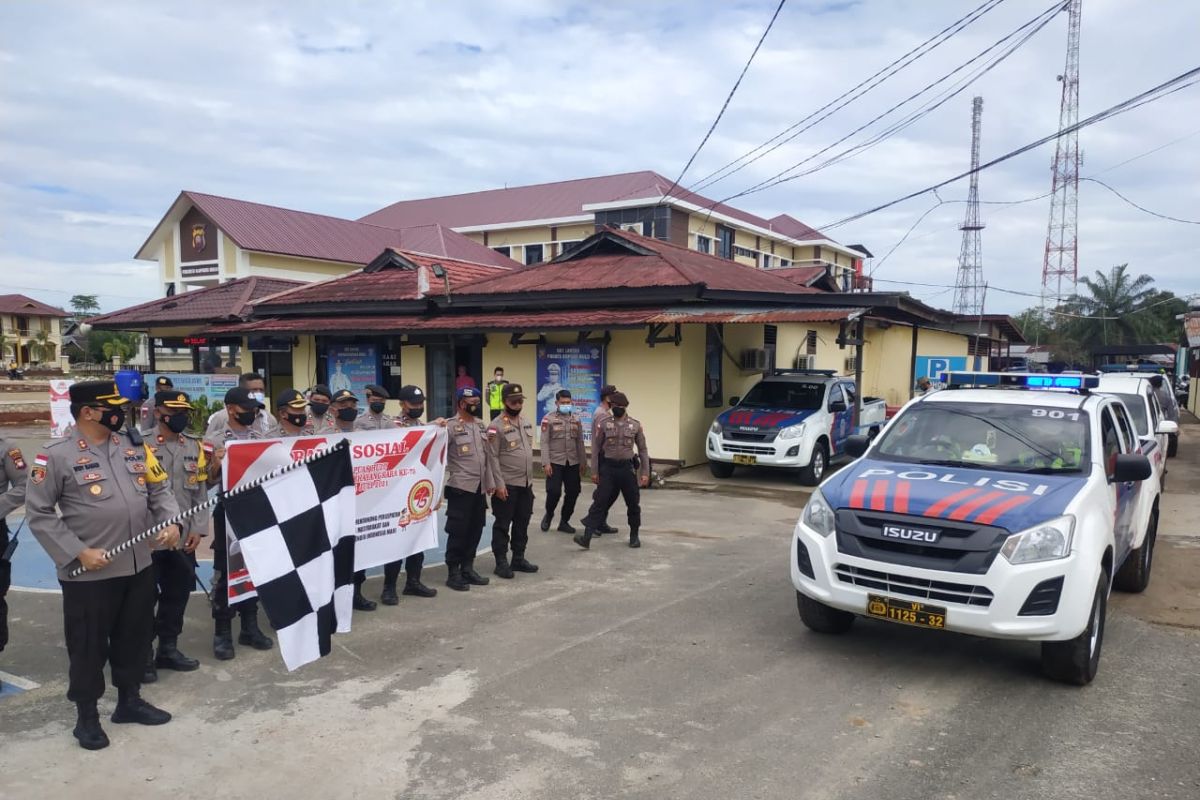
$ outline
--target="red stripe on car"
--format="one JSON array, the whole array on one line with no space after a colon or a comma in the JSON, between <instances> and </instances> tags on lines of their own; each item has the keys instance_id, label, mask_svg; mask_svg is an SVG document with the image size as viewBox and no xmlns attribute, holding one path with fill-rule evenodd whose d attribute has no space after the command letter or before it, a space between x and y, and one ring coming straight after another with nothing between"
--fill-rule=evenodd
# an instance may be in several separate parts
<instances>
[{"instance_id":1,"label":"red stripe on car","mask_svg":"<svg viewBox=\"0 0 1200 800\"><path fill-rule=\"evenodd\" d=\"M999 517L1008 511L1030 500L1030 496L1016 495L993 505L984 511L977 515L974 521L983 524L991 524L996 521Z\"/></svg>"},{"instance_id":2,"label":"red stripe on car","mask_svg":"<svg viewBox=\"0 0 1200 800\"><path fill-rule=\"evenodd\" d=\"M938 517L942 516L945 511L955 504L979 492L978 487L970 487L954 493L938 501L929 507L925 512L925 516Z\"/></svg>"}]
</instances>

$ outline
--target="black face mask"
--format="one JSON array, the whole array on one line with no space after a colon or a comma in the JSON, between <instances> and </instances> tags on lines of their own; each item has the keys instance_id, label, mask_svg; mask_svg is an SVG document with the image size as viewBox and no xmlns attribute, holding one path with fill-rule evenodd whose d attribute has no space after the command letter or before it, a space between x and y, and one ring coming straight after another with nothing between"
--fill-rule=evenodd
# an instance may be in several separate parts
<instances>
[{"instance_id":1,"label":"black face mask","mask_svg":"<svg viewBox=\"0 0 1200 800\"><path fill-rule=\"evenodd\" d=\"M505 406L506 411L509 415L514 417L519 416L522 411L523 406L519 406L515 407L507 404Z\"/></svg>"},{"instance_id":2,"label":"black face mask","mask_svg":"<svg viewBox=\"0 0 1200 800\"><path fill-rule=\"evenodd\" d=\"M463 405L467 412L473 415L477 415L479 411L480 405L479 403L468 403Z\"/></svg>"},{"instance_id":3,"label":"black face mask","mask_svg":"<svg viewBox=\"0 0 1200 800\"><path fill-rule=\"evenodd\" d=\"M409 418L414 419L418 419L423 415L425 410L424 407L418 407L406 409L405 413Z\"/></svg>"},{"instance_id":4,"label":"black face mask","mask_svg":"<svg viewBox=\"0 0 1200 800\"><path fill-rule=\"evenodd\" d=\"M288 423L298 428L303 427L307 422L307 417L303 414L285 414L285 418Z\"/></svg>"},{"instance_id":5,"label":"black face mask","mask_svg":"<svg viewBox=\"0 0 1200 800\"><path fill-rule=\"evenodd\" d=\"M385 402L381 401L374 401L369 403L369 407L372 413L379 414L383 412L385 408Z\"/></svg>"},{"instance_id":6,"label":"black face mask","mask_svg":"<svg viewBox=\"0 0 1200 800\"><path fill-rule=\"evenodd\" d=\"M254 411L243 411L235 414L233 417L240 426L248 427L253 424L258 413Z\"/></svg>"},{"instance_id":7,"label":"black face mask","mask_svg":"<svg viewBox=\"0 0 1200 800\"><path fill-rule=\"evenodd\" d=\"M611 410L614 417L620 418L625 415L626 411L626 407L617 406L613 406Z\"/></svg>"},{"instance_id":8,"label":"black face mask","mask_svg":"<svg viewBox=\"0 0 1200 800\"><path fill-rule=\"evenodd\" d=\"M100 424L107 428L111 431L116 432L122 428L125 422L126 414L125 409L121 408L122 409L106 410L103 417L99 420Z\"/></svg>"},{"instance_id":9,"label":"black face mask","mask_svg":"<svg viewBox=\"0 0 1200 800\"><path fill-rule=\"evenodd\" d=\"M326 403L310 402L310 408L313 416L319 418L324 416L327 412L330 404Z\"/></svg>"},{"instance_id":10,"label":"black face mask","mask_svg":"<svg viewBox=\"0 0 1200 800\"><path fill-rule=\"evenodd\" d=\"M162 418L163 423L175 434L181 433L187 428L190 415L187 413L170 414Z\"/></svg>"},{"instance_id":11,"label":"black face mask","mask_svg":"<svg viewBox=\"0 0 1200 800\"><path fill-rule=\"evenodd\" d=\"M357 417L357 409L347 407L345 408L341 408L337 410L337 417L340 421L347 422L353 422Z\"/></svg>"}]
</instances>

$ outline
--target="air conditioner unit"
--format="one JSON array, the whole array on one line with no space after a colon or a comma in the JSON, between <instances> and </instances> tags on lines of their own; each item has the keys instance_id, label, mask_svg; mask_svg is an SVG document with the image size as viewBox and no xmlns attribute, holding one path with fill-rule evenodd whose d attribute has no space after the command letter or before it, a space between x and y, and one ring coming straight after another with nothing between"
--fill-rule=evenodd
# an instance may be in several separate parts
<instances>
[{"instance_id":1,"label":"air conditioner unit","mask_svg":"<svg viewBox=\"0 0 1200 800\"><path fill-rule=\"evenodd\" d=\"M741 368L744 370L756 370L763 371L768 368L768 350L761 348L744 349L741 354Z\"/></svg>"},{"instance_id":2,"label":"air conditioner unit","mask_svg":"<svg viewBox=\"0 0 1200 800\"><path fill-rule=\"evenodd\" d=\"M855 357L851 356L845 359L844 366L844 375L853 375L855 372L856 361Z\"/></svg>"},{"instance_id":3,"label":"air conditioner unit","mask_svg":"<svg viewBox=\"0 0 1200 800\"><path fill-rule=\"evenodd\" d=\"M808 354L804 355L797 355L794 361L794 368L798 370L811 370L815 369L815 355Z\"/></svg>"}]
</instances>

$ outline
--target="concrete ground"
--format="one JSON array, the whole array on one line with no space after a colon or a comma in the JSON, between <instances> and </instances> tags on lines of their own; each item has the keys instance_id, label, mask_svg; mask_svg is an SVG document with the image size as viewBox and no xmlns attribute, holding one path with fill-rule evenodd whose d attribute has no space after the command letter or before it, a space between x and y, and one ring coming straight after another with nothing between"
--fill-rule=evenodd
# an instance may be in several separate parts
<instances>
[{"instance_id":1,"label":"concrete ground","mask_svg":"<svg viewBox=\"0 0 1200 800\"><path fill-rule=\"evenodd\" d=\"M277 653L241 649L233 662L212 659L207 608L193 600L181 646L203 662L198 673L163 673L144 694L176 715L164 729L105 724L113 745L101 754L81 751L69 735L74 715L66 700L60 598L52 593L11 593L13 639L0 666L41 686L0 700L0 798L83 796L96 800L165 796L472 798L843 798L864 800L1117 797L1196 798L1200 789L1200 614L1196 578L1200 573L1200 427L1189 425L1180 458L1173 460L1153 583L1144 596L1114 595L1100 676L1083 689L1049 683L1038 674L1038 648L861 620L844 638L811 634L799 622L788 574L789 537L803 498L744 497L736 488L645 492L644 548L630 551L620 537L604 537L583 553L564 534L534 532L530 554L543 571L459 594L441 587L444 568L430 569L428 583L442 588L436 599L403 598L400 606L354 616L354 632L336 637L332 656L288 674Z\"/></svg>"}]
</instances>

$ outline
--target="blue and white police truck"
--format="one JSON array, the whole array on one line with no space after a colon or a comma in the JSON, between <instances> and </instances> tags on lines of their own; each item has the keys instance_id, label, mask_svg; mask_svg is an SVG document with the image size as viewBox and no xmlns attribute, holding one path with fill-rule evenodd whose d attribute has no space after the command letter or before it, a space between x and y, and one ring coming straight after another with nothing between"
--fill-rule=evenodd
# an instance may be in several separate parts
<instances>
[{"instance_id":1,"label":"blue and white police truck","mask_svg":"<svg viewBox=\"0 0 1200 800\"><path fill-rule=\"evenodd\" d=\"M831 459L844 455L845 444L851 435L860 432L873 437L883 426L886 419L886 405L883 399L863 397L860 424L853 426L856 397L855 380L836 376L833 370L777 370L752 387L744 398L733 398L732 407L718 416L707 434L706 453L711 473L718 478L729 478L737 465L746 465L798 469L802 484L815 486L822 480Z\"/></svg>"},{"instance_id":2,"label":"blue and white police truck","mask_svg":"<svg viewBox=\"0 0 1200 800\"><path fill-rule=\"evenodd\" d=\"M1094 678L1099 664L1110 588L1140 593L1149 583L1157 525L1159 485L1125 405L1119 399L1091 391L1099 384L1096 376L1007 373L954 372L941 375L947 388L910 401L873 442L857 436L846 447L858 459L827 480L813 494L794 529L790 569L802 622L813 631L842 634L860 616L921 627L990 637L1041 642L1043 671L1052 678L1084 686Z\"/></svg>"}]
</instances>

